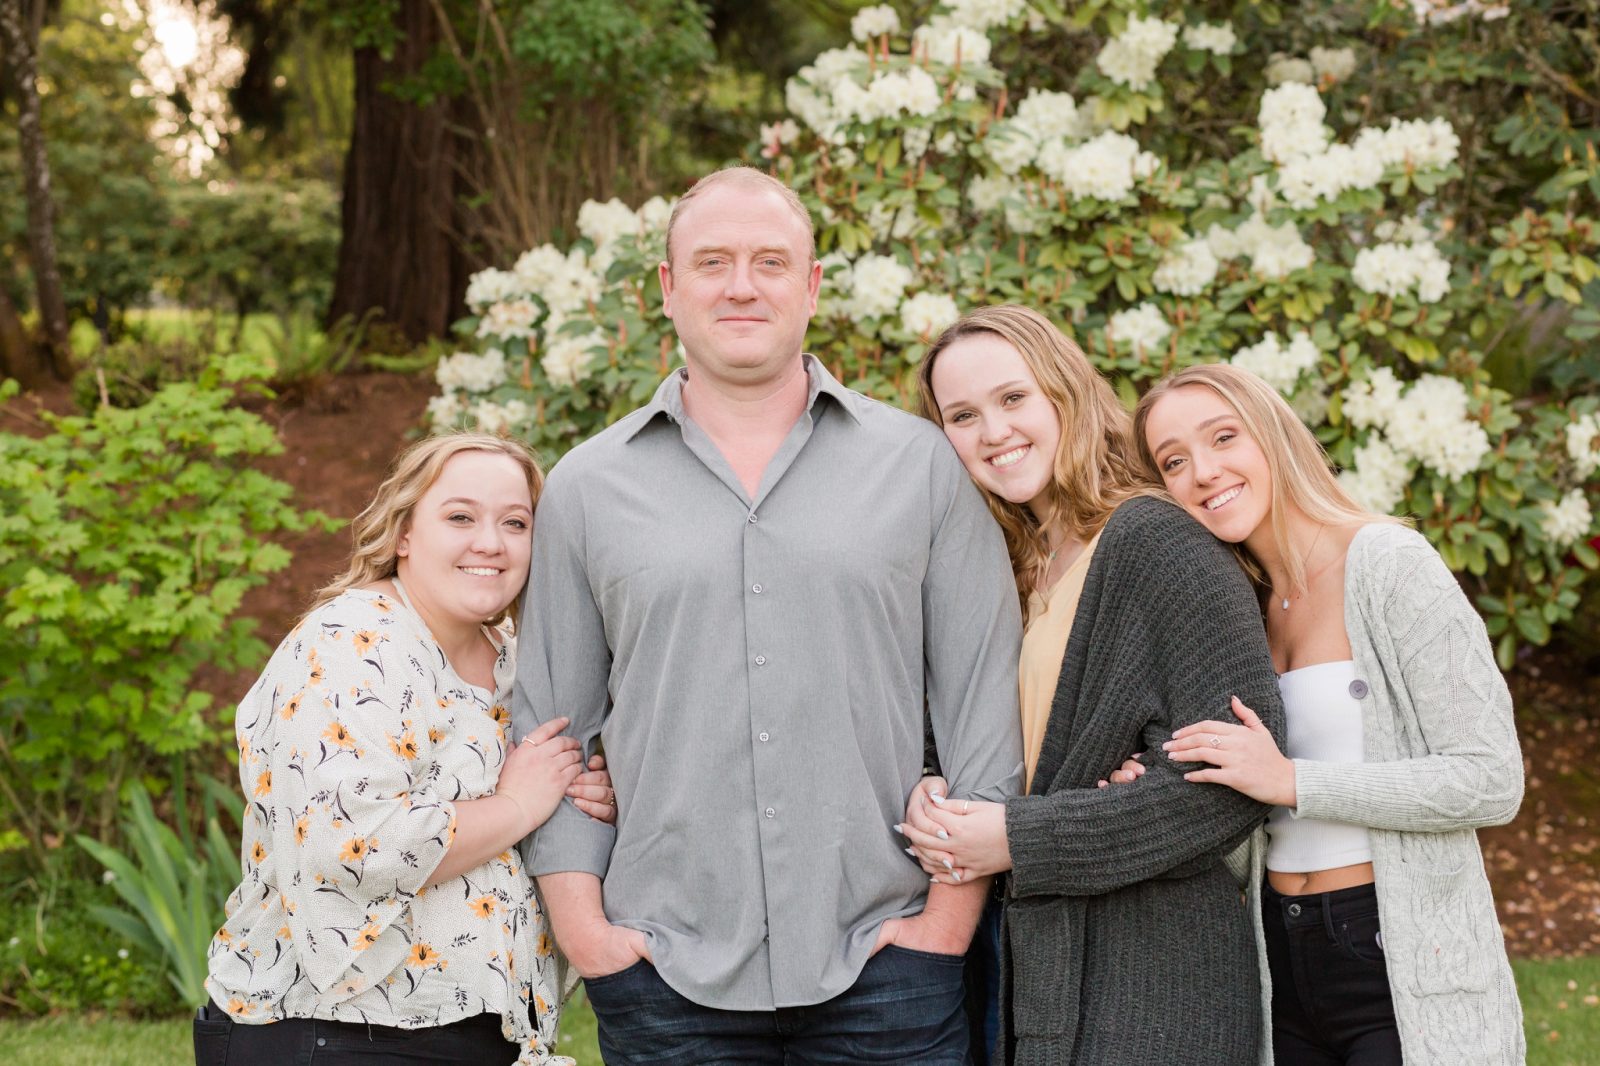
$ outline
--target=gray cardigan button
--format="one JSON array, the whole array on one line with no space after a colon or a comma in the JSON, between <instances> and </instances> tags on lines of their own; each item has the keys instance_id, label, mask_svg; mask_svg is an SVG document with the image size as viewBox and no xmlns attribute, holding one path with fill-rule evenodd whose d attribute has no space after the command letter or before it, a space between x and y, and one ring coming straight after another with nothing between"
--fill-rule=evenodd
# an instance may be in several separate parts
<instances>
[{"instance_id":1,"label":"gray cardigan button","mask_svg":"<svg viewBox=\"0 0 1600 1066\"><path fill-rule=\"evenodd\" d=\"M1349 695L1353 698L1359 700L1363 699L1368 695L1369 687L1365 680L1357 679L1351 682L1348 688Z\"/></svg>"}]
</instances>

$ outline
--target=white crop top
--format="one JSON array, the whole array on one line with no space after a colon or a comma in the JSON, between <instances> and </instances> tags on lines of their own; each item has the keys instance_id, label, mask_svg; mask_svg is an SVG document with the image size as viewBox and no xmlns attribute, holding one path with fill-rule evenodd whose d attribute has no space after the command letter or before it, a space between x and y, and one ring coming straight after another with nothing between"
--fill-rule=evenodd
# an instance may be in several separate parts
<instances>
[{"instance_id":1,"label":"white crop top","mask_svg":"<svg viewBox=\"0 0 1600 1066\"><path fill-rule=\"evenodd\" d=\"M1327 763L1364 763L1363 730L1361 704L1349 691L1355 678L1355 663L1348 660L1318 664L1288 671L1278 678L1287 720L1286 755L1292 759L1302 758ZM1292 873L1327 870L1373 860L1366 826L1296 816L1289 808L1275 807L1269 815L1266 863L1269 870Z\"/></svg>"}]
</instances>

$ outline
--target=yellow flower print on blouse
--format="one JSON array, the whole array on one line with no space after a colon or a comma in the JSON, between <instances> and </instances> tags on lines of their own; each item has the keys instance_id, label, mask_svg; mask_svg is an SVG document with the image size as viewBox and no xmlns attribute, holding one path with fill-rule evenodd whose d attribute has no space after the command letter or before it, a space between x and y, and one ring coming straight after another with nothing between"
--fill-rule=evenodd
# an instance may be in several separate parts
<instances>
[{"instance_id":1,"label":"yellow flower print on blouse","mask_svg":"<svg viewBox=\"0 0 1600 1066\"><path fill-rule=\"evenodd\" d=\"M396 1026L448 1024L483 1011L497 1016L526 1063L553 1063L560 992L546 924L518 855L509 849L458 878L427 884L454 840L456 802L493 795L507 750L497 739L507 730L514 662L506 637L489 634L501 647L489 692L458 677L420 619L394 598L356 589L314 609L278 649L235 715L245 816L240 880L209 953L207 990L214 1002L248 1009L250 1021L313 1017Z\"/></svg>"}]
</instances>

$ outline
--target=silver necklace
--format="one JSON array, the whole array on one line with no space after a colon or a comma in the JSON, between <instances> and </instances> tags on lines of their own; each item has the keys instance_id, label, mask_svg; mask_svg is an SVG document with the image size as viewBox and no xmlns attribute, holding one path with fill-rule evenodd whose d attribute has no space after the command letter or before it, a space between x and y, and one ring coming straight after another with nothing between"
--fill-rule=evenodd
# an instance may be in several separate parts
<instances>
[{"instance_id":1,"label":"silver necklace","mask_svg":"<svg viewBox=\"0 0 1600 1066\"><path fill-rule=\"evenodd\" d=\"M1303 568L1308 565L1322 534L1326 527L1319 524L1318 531L1303 561ZM1287 611L1290 606L1290 599L1289 595L1283 595L1280 604L1282 610ZM1308 587L1313 575L1308 575L1305 580Z\"/></svg>"}]
</instances>

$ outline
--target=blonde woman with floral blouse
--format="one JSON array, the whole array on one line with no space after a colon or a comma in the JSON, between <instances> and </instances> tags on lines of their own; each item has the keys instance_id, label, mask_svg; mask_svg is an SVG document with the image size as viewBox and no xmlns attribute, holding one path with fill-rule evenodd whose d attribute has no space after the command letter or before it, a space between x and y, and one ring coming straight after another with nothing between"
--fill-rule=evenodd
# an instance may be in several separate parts
<instances>
[{"instance_id":1,"label":"blonde woman with floral blouse","mask_svg":"<svg viewBox=\"0 0 1600 1066\"><path fill-rule=\"evenodd\" d=\"M207 1005L194 1025L197 1066L451 1062L539 1064L570 1063L554 1053L560 989L554 945L514 844L546 820L565 795L592 816L612 821L615 797L598 762L585 775L575 740L558 736L563 718L514 743L507 708L514 667L509 629L528 570L534 505L543 479L529 452L514 441L466 434L431 438L408 449L354 526L355 552L349 567L282 643L238 709L236 727L245 795L241 882L227 902L227 920L210 947Z\"/></svg>"}]
</instances>

